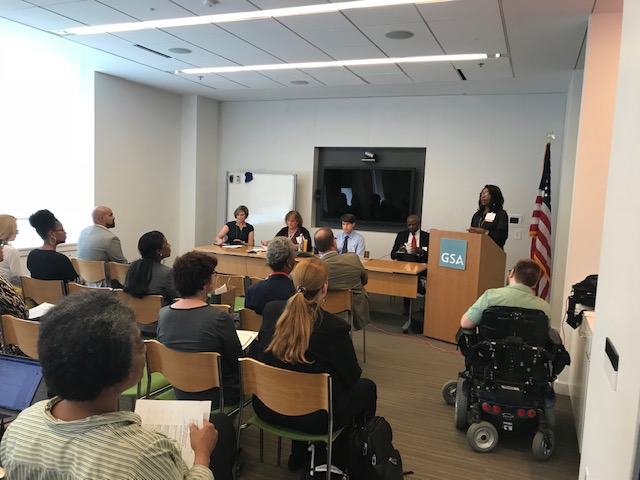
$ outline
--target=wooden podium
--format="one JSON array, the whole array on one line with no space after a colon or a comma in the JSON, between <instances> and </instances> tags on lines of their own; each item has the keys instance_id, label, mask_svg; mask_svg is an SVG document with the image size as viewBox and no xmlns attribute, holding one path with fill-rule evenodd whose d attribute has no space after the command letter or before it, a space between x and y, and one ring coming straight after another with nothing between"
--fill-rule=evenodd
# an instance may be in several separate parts
<instances>
[{"instance_id":1,"label":"wooden podium","mask_svg":"<svg viewBox=\"0 0 640 480\"><path fill-rule=\"evenodd\" d=\"M460 232L452 232L432 229L430 233L428 270L426 289L424 328L424 335L455 344L455 335L458 330L462 316L481 294L490 288L504 287L506 277L505 268L506 254L488 235ZM466 240L466 256L465 269L462 270L440 266L441 248L441 239Z\"/></svg>"}]
</instances>

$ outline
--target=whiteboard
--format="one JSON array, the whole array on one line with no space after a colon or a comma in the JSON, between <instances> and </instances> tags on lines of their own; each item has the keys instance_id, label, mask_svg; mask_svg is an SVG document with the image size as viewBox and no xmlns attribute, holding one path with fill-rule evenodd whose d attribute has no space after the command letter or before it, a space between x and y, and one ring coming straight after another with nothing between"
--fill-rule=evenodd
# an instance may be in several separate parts
<instances>
[{"instance_id":1,"label":"whiteboard","mask_svg":"<svg viewBox=\"0 0 640 480\"><path fill-rule=\"evenodd\" d=\"M233 212L239 205L245 205L249 211L247 222L253 225L255 231L254 236L255 245L259 245L262 240L270 240L285 224L284 218L287 212L295 209L296 187L296 174L269 174L249 172L227 172L226 179L227 190L226 209L228 222L235 219Z\"/></svg>"}]
</instances>

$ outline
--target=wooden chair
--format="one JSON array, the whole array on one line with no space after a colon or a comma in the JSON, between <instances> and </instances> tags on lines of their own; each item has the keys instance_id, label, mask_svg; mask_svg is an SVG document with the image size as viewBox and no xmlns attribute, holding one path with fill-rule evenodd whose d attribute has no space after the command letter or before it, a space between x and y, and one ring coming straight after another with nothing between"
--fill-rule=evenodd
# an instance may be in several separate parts
<instances>
[{"instance_id":1,"label":"wooden chair","mask_svg":"<svg viewBox=\"0 0 640 480\"><path fill-rule=\"evenodd\" d=\"M30 357L37 360L38 358L38 344L39 322L20 319L10 315L4 314L1 319L3 340L5 345L15 345L23 352Z\"/></svg>"},{"instance_id":2,"label":"wooden chair","mask_svg":"<svg viewBox=\"0 0 640 480\"><path fill-rule=\"evenodd\" d=\"M219 388L219 407L211 410L215 412L221 411L228 415L236 413L239 409L238 405L225 407L223 388L221 377L221 355L216 352L180 352L167 347L156 340L146 340L147 375L157 372L162 374L168 381L171 386L186 392L200 392L215 388Z\"/></svg>"},{"instance_id":3,"label":"wooden chair","mask_svg":"<svg viewBox=\"0 0 640 480\"><path fill-rule=\"evenodd\" d=\"M224 284L234 286L236 289L236 296L245 296L245 276L234 275L218 274L216 277L216 289Z\"/></svg>"},{"instance_id":4,"label":"wooden chair","mask_svg":"<svg viewBox=\"0 0 640 480\"><path fill-rule=\"evenodd\" d=\"M125 286L126 277L129 266L129 264L124 264L113 262L109 262L105 265L108 269L109 279L112 281L117 281L121 286Z\"/></svg>"},{"instance_id":5,"label":"wooden chair","mask_svg":"<svg viewBox=\"0 0 640 480\"><path fill-rule=\"evenodd\" d=\"M265 279L263 278L257 277L251 276L250 278L249 276L250 284L252 285L261 281Z\"/></svg>"},{"instance_id":6,"label":"wooden chair","mask_svg":"<svg viewBox=\"0 0 640 480\"><path fill-rule=\"evenodd\" d=\"M75 282L69 282L67 285L68 294L73 294L85 291L112 291L112 289L108 287L93 287L86 285L82 285Z\"/></svg>"},{"instance_id":7,"label":"wooden chair","mask_svg":"<svg viewBox=\"0 0 640 480\"><path fill-rule=\"evenodd\" d=\"M64 281L60 280L40 280L25 276L20 276L22 290L25 301L31 300L37 305L47 302L48 303L55 304L65 296L66 292Z\"/></svg>"},{"instance_id":8,"label":"wooden chair","mask_svg":"<svg viewBox=\"0 0 640 480\"><path fill-rule=\"evenodd\" d=\"M210 306L219 310L221 310L231 315L233 314L233 311L231 305L225 304L211 304Z\"/></svg>"},{"instance_id":9,"label":"wooden chair","mask_svg":"<svg viewBox=\"0 0 640 480\"><path fill-rule=\"evenodd\" d=\"M329 290L325 298L325 304L322 308L326 311L333 314L338 314L346 311L348 316L348 321L351 327L351 330L350 334L352 335L354 324L353 326L352 294L351 290ZM363 336L363 363L366 363L366 325L362 328Z\"/></svg>"},{"instance_id":10,"label":"wooden chair","mask_svg":"<svg viewBox=\"0 0 640 480\"><path fill-rule=\"evenodd\" d=\"M85 282L95 284L102 284L106 281L105 268L105 262L100 261L84 260L76 258L70 258L74 268L78 274Z\"/></svg>"},{"instance_id":11,"label":"wooden chair","mask_svg":"<svg viewBox=\"0 0 640 480\"><path fill-rule=\"evenodd\" d=\"M120 289L115 289L114 291L119 297L121 299L130 305L134 310L137 324L148 325L157 322L158 312L163 306L163 299L162 295L148 295L140 299L134 297Z\"/></svg>"},{"instance_id":12,"label":"wooden chair","mask_svg":"<svg viewBox=\"0 0 640 480\"><path fill-rule=\"evenodd\" d=\"M262 315L257 314L255 311L248 308L243 308L239 311L240 317L240 329L259 332L262 324Z\"/></svg>"},{"instance_id":13,"label":"wooden chair","mask_svg":"<svg viewBox=\"0 0 640 480\"><path fill-rule=\"evenodd\" d=\"M328 373L302 373L273 367L250 358L240 358L239 362L242 394L254 394L270 409L283 415L298 416L309 414L323 409L328 413L327 434L314 435L291 429L283 428L264 421L254 415L247 421L246 425L253 425L260 428L260 462L264 460L264 443L263 432L267 431L278 436L278 446L277 465L280 466L281 452L281 441L283 437L293 440L311 442L324 442L327 446L327 465L331 465L332 455L332 444L342 430L333 431L332 393L332 379ZM240 445L240 436L242 428L242 419L243 407L241 405L237 430L238 449ZM327 480L331 479L331 472L342 473L334 467L325 469ZM315 452L312 448L311 466L314 467ZM322 466L314 471L323 471Z\"/></svg>"}]
</instances>

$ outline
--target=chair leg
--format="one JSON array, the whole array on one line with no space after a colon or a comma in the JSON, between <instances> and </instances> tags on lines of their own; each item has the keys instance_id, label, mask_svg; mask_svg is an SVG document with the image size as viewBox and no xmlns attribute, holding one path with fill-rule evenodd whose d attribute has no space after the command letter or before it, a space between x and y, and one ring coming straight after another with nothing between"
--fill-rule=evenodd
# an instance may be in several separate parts
<instances>
[{"instance_id":1,"label":"chair leg","mask_svg":"<svg viewBox=\"0 0 640 480\"><path fill-rule=\"evenodd\" d=\"M366 363L366 324L363 328L363 363Z\"/></svg>"},{"instance_id":2,"label":"chair leg","mask_svg":"<svg viewBox=\"0 0 640 480\"><path fill-rule=\"evenodd\" d=\"M281 462L281 458L282 442L282 437L278 437L277 454L277 462L276 466L280 466Z\"/></svg>"},{"instance_id":3,"label":"chair leg","mask_svg":"<svg viewBox=\"0 0 640 480\"><path fill-rule=\"evenodd\" d=\"M263 463L264 461L264 432L261 428L260 430L260 462Z\"/></svg>"},{"instance_id":4,"label":"chair leg","mask_svg":"<svg viewBox=\"0 0 640 480\"><path fill-rule=\"evenodd\" d=\"M328 439L327 446L327 463L326 480L331 480L332 462L332 443L331 435ZM331 434L331 432L328 433Z\"/></svg>"}]
</instances>

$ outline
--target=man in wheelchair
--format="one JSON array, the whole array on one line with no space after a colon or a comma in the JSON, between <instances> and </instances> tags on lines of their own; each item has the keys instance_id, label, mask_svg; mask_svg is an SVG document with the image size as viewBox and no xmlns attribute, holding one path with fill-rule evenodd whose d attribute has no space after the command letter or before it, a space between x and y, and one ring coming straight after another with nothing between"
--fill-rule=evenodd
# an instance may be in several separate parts
<instances>
[{"instance_id":1,"label":"man in wheelchair","mask_svg":"<svg viewBox=\"0 0 640 480\"><path fill-rule=\"evenodd\" d=\"M477 451L491 451L497 443L497 430L510 431L518 424L533 419L538 420L538 431L532 445L534 456L542 461L548 459L553 451L555 419L555 396L551 383L570 361L557 331L549 327L550 305L533 293L542 272L537 263L529 259L522 259L510 270L506 287L487 290L468 310L462 317L458 343L465 358L465 371L460 374L456 387L455 400L455 426L463 430L468 428L467 437L472 448Z\"/></svg>"}]
</instances>

